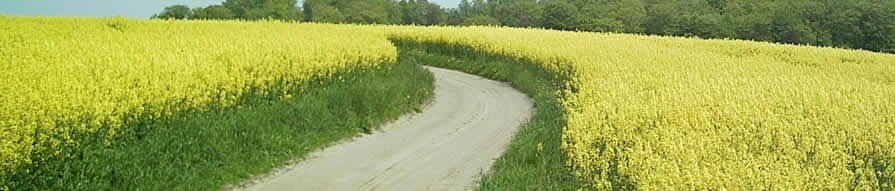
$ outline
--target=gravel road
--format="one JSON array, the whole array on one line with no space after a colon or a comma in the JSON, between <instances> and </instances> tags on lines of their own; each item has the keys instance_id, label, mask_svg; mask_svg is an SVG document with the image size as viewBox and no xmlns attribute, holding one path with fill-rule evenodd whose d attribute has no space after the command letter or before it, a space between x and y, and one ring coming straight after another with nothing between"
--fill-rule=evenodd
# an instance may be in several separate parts
<instances>
[{"instance_id":1,"label":"gravel road","mask_svg":"<svg viewBox=\"0 0 895 191\"><path fill-rule=\"evenodd\" d=\"M475 187L479 176L487 171L493 163L501 154L520 125L529 119L533 110L533 103L527 96L503 83L455 71L429 67L425 67L435 74L436 84L434 101L421 112L408 114L388 124L372 134L351 139L311 154L304 160L284 168L241 189L248 190L451 190L469 190Z\"/></svg>"}]
</instances>

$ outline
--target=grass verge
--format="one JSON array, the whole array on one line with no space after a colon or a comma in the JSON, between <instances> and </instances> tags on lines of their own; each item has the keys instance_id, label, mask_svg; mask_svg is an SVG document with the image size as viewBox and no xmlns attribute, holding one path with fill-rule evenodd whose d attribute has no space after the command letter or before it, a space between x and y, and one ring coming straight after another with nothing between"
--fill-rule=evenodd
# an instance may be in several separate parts
<instances>
[{"instance_id":1,"label":"grass verge","mask_svg":"<svg viewBox=\"0 0 895 191\"><path fill-rule=\"evenodd\" d=\"M484 175L480 181L480 190L575 190L584 187L584 182L574 177L572 170L564 165L567 155L560 149L562 131L565 126L565 112L562 108L560 91L569 88L564 86L567 76L550 72L529 60L492 54L480 51L468 46L433 42L418 42L410 39L392 38L399 50L417 62L438 67L458 70L509 83L514 87L533 98L536 110L531 120L520 128L507 149L494 165L492 171Z\"/></svg>"},{"instance_id":2,"label":"grass verge","mask_svg":"<svg viewBox=\"0 0 895 191\"><path fill-rule=\"evenodd\" d=\"M265 173L288 162L344 138L366 132L409 111L418 110L431 96L434 88L433 75L403 57L396 63L386 63L377 68L357 68L328 77L319 77L303 83L285 82L275 83L294 96L284 99L282 94L275 92L258 93L263 90L251 90L233 107L214 107L208 111L194 111L178 113L168 118L151 120L147 117L129 121L124 131L110 139L102 133L75 133L80 145L64 145L59 153L33 153L37 161L18 167L7 183L10 190L220 190L225 186Z\"/></svg>"}]
</instances>

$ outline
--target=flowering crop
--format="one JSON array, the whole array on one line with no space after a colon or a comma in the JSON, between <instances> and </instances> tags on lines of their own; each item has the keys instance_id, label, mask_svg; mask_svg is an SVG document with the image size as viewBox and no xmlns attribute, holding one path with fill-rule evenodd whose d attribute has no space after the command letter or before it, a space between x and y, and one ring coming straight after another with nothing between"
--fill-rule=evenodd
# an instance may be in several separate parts
<instances>
[{"instance_id":1,"label":"flowering crop","mask_svg":"<svg viewBox=\"0 0 895 191\"><path fill-rule=\"evenodd\" d=\"M476 27L468 28L428 28L406 27L395 30L394 36L417 41L441 43L447 46L461 45L496 54L531 60L556 74L570 76L569 89L563 92L567 125L563 133L563 147L577 176L589 180L593 189L682 190L847 190L895 190L895 90L895 55L852 50L729 40L709 40L617 34L552 31L548 30Z\"/></svg>"},{"instance_id":2,"label":"flowering crop","mask_svg":"<svg viewBox=\"0 0 895 191\"><path fill-rule=\"evenodd\" d=\"M284 91L273 85L275 81L297 82L359 66L376 67L383 63L393 63L397 56L396 49L379 33L357 33L358 26L345 25L303 24L269 21L253 22L231 21L176 21L109 18L19 17L1 16L0 22L0 87L0 176L4 176L19 165L32 162L31 152L54 152L61 144L78 145L72 135L76 132L94 132L100 129L107 129L106 135L114 136L126 122L144 116L154 119L168 116L181 111L204 111L211 105L230 107L251 88L253 93L262 94Z\"/></svg>"},{"instance_id":3,"label":"flowering crop","mask_svg":"<svg viewBox=\"0 0 895 191\"><path fill-rule=\"evenodd\" d=\"M77 144L71 136L74 131L95 131L105 126L113 136L126 122L142 115L157 119L181 111L205 109L209 105L231 105L250 88L263 90L258 94L280 91L270 84L277 80L300 81L361 65L372 66L396 60L396 50L386 37L464 46L495 54L527 59L553 73L570 78L562 94L567 125L563 133L563 147L577 176L588 180L594 189L680 190L846 190L895 190L895 107L895 56L863 51L730 40L707 40L633 35L487 27L427 27L367 26L226 21L171 21L116 18L0 17L0 83L0 174L32 160L29 153L51 152L60 144Z\"/></svg>"}]
</instances>

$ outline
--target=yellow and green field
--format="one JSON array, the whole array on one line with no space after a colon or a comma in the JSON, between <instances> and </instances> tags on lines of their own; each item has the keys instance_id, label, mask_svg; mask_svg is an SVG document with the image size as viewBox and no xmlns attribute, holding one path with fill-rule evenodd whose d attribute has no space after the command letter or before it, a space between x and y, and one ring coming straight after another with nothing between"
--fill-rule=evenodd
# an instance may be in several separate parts
<instances>
[{"instance_id":1,"label":"yellow and green field","mask_svg":"<svg viewBox=\"0 0 895 191\"><path fill-rule=\"evenodd\" d=\"M3 170L31 160L27 153L49 150L60 144L76 144L65 134L74 129L92 131L102 126L109 126L107 134L114 135L125 122L145 113L155 118L190 109L204 110L207 105L231 106L250 88L260 88L262 94L281 90L267 87L277 81L301 81L357 66L373 66L396 59L395 49L384 37L373 34L355 34L354 26L344 26L272 22L181 22L151 21L123 18L99 19L79 18L25 17L5 17L0 20L6 28L0 37L5 45L2 50L3 68L0 72L3 96L0 117L3 127L0 136L4 137L0 150L3 154ZM50 147L40 147L42 141L47 141Z\"/></svg>"},{"instance_id":2,"label":"yellow and green field","mask_svg":"<svg viewBox=\"0 0 895 191\"><path fill-rule=\"evenodd\" d=\"M0 17L0 43L5 44L0 50L0 129L0 180L13 187L24 183L11 177L24 177L28 165L44 163L46 153L79 149L80 131L102 135L104 145L116 145L117 137L136 123L228 108L258 106L242 100L265 99L273 103L303 93L304 84L318 78L338 81L343 76L335 74L366 68L375 73L399 69L405 48L433 60L424 63L464 70L508 81L536 99L539 111L530 124L522 130L482 187L487 189L512 190L560 189L545 185L501 186L538 183L565 184L588 190L888 190L895 189L895 103L895 55L864 51L731 40L716 40L493 27L437 27L312 24L305 23L222 21L175 21L114 18ZM400 83L403 78L379 76L382 84ZM406 89L407 94L424 101L426 93ZM246 175L232 175L214 183L230 183ZM543 144L555 151L541 154L533 146ZM568 173L575 181L553 180ZM390 116L357 119L383 121ZM387 104L418 105L417 101ZM413 84L417 87L431 91L431 86ZM251 170L243 174L256 174L266 170ZM358 82L375 83L364 77ZM152 171L144 176L165 174Z\"/></svg>"},{"instance_id":3,"label":"yellow and green field","mask_svg":"<svg viewBox=\"0 0 895 191\"><path fill-rule=\"evenodd\" d=\"M109 189L101 187L79 186L109 184L120 189L138 189L139 183L128 185L102 179L117 178L128 181L144 176L160 176L158 162L182 158L186 148L199 149L234 144L232 156L237 157L269 143L282 151L278 159L261 158L259 163L274 163L278 160L285 160L361 130L353 128L299 134L294 137L280 137L287 130L268 130L278 126L309 126L323 128L334 126L360 126L374 124L393 118L421 104L432 89L431 76L421 69L396 64L397 50L382 33L357 33L362 27L347 25L305 24L272 21L249 22L231 21L176 21L112 18L23 17L1 16L0 82L0 188L50 190ZM253 145L242 140L231 140L253 132L245 129L252 126L265 126L252 135L266 140L256 140ZM309 114L316 117L307 121L278 122L276 116L297 116ZM188 160L167 169L178 169L202 163ZM222 161L206 154L192 156L198 161ZM405 77L411 81L401 82L385 77L402 74L410 71ZM172 139L179 136L189 138L193 135L211 139L196 141ZM372 97L389 96L405 98L373 102ZM315 138L298 143L280 143L287 139L305 139L310 136ZM247 124L225 122L243 115ZM289 110L281 111L271 104L293 105ZM360 99L365 105L340 106ZM356 81L370 81L370 87L359 87ZM182 189L211 189L199 184ZM387 111L370 111L356 108L380 108ZM135 145L143 145L148 151L140 152ZM128 171L131 167L149 169ZM207 146L190 146L195 144L215 144ZM249 150L239 153L239 146Z\"/></svg>"},{"instance_id":4,"label":"yellow and green field","mask_svg":"<svg viewBox=\"0 0 895 191\"><path fill-rule=\"evenodd\" d=\"M710 190L721 189L744 190L820 190L833 189L886 190L895 188L895 130L895 55L861 51L728 40L707 40L615 34L565 32L545 30L501 28L410 28L397 34L409 36L411 40L452 46L461 45L471 50L529 60L552 73L569 75L568 88L562 92L567 125L562 132L562 145L576 176L586 179L597 190L621 189L664 190Z\"/></svg>"}]
</instances>

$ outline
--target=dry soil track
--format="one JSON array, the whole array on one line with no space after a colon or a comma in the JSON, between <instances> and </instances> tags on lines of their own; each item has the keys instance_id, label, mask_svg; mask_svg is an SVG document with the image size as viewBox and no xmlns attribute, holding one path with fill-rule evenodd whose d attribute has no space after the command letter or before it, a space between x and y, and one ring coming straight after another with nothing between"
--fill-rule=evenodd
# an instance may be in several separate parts
<instances>
[{"instance_id":1,"label":"dry soil track","mask_svg":"<svg viewBox=\"0 0 895 191\"><path fill-rule=\"evenodd\" d=\"M436 85L434 100L421 113L409 114L384 126L380 131L332 146L309 155L306 159L243 188L247 190L470 190L481 173L485 172L501 154L520 125L529 119L533 110L533 103L527 96L503 83L456 71L427 67L435 75Z\"/></svg>"}]
</instances>

